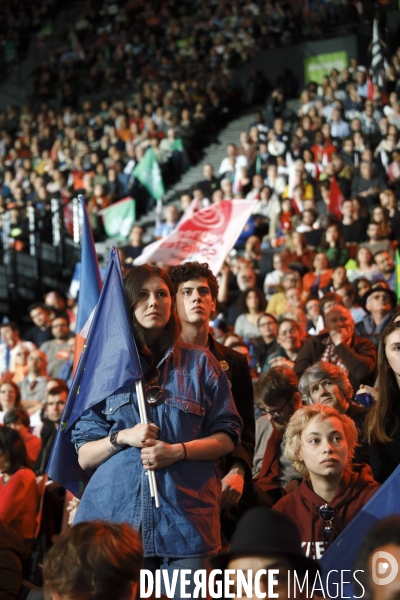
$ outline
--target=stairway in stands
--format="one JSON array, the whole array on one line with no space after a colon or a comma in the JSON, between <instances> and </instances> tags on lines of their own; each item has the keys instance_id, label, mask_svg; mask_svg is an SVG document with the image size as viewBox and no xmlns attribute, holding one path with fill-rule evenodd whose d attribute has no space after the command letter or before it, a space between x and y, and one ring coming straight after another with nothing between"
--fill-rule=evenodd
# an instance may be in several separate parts
<instances>
[{"instance_id":1,"label":"stairway in stands","mask_svg":"<svg viewBox=\"0 0 400 600\"><path fill-rule=\"evenodd\" d=\"M247 110L244 115L230 122L219 134L217 138L217 142L212 144L205 150L205 154L203 158L196 166L190 167L178 182L168 190L163 199L163 205L174 204L180 207L179 200L180 196L186 192L191 192L197 182L203 179L202 171L204 164L209 163L214 167L214 171L218 176L218 170L222 159L226 157L226 147L228 143L240 144L240 133L243 131L248 131L250 125L254 120L254 115L257 110L261 110L261 107L254 107ZM156 212L153 210L140 220L139 224L146 227L146 241L150 241L152 237Z\"/></svg>"}]
</instances>

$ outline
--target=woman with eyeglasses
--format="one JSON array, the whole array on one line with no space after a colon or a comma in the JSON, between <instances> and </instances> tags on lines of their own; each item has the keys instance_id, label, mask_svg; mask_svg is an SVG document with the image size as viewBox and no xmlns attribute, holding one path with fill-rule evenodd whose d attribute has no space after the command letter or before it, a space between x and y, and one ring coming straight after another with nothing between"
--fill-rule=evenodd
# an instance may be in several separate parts
<instances>
[{"instance_id":1,"label":"woman with eyeglasses","mask_svg":"<svg viewBox=\"0 0 400 600\"><path fill-rule=\"evenodd\" d=\"M285 454L303 478L299 488L278 501L273 509L295 518L301 534L304 554L318 560L330 544L345 528L377 490L380 486L373 478L371 470L367 464L351 466L358 435L354 422L346 415L329 406L316 404L298 409L290 419L285 435Z\"/></svg>"},{"instance_id":2,"label":"woman with eyeglasses","mask_svg":"<svg viewBox=\"0 0 400 600\"><path fill-rule=\"evenodd\" d=\"M125 277L125 288L132 327L146 379L145 392L148 424L141 424L135 386L122 388L82 415L74 427L72 440L78 451L79 463L83 469L96 469L84 493L74 522L98 519L119 522L127 522L141 532L145 556L144 569L167 569L171 580L173 569L201 569L204 558L217 553L220 548L220 519L221 481L215 460L232 451L240 436L241 422L232 399L228 380L217 360L205 349L183 343L179 338L181 326L176 310L174 289L168 274L160 268L143 265L134 269ZM150 493L149 470L154 470L160 504L157 509Z\"/></svg>"}]
</instances>

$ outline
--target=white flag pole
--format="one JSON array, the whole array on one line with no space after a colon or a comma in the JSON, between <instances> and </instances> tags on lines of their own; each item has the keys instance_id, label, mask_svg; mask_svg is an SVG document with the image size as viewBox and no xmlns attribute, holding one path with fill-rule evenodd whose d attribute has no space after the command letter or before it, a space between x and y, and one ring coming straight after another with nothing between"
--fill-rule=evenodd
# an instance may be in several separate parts
<instances>
[{"instance_id":1,"label":"white flag pole","mask_svg":"<svg viewBox=\"0 0 400 600\"><path fill-rule=\"evenodd\" d=\"M142 425L143 424L148 424L147 415L144 395L143 386L142 379L136 381L136 391L138 400L139 412ZM154 471L149 469L148 472L150 488L151 496L154 497L156 507L160 508L157 486L155 475Z\"/></svg>"}]
</instances>

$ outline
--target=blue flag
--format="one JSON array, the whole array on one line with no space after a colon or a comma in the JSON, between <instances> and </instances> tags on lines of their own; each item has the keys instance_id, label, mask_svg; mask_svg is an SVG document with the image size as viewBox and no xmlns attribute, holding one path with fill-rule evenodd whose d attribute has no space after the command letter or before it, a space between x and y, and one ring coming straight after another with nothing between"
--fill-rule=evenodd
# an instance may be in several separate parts
<instances>
[{"instance_id":1,"label":"blue flag","mask_svg":"<svg viewBox=\"0 0 400 600\"><path fill-rule=\"evenodd\" d=\"M330 574L329 580L331 588L335 590L334 583L340 583L340 571L349 570L353 571L355 559L368 532L377 521L394 514L400 514L400 505L399 501L400 491L400 465L392 474L365 505L358 514L325 552L320 560L325 578L329 571L338 571ZM351 598L360 597L360 592L355 592L354 586L350 583L344 586L344 593L342 597ZM352 579L351 573L347 573L345 581Z\"/></svg>"},{"instance_id":2,"label":"blue flag","mask_svg":"<svg viewBox=\"0 0 400 600\"><path fill-rule=\"evenodd\" d=\"M47 472L50 478L59 483L78 497L82 495L84 487L90 477L78 464L77 454L70 438L71 427L85 411L97 404L122 387L133 383L142 377L139 356L131 328L120 264L117 251L112 247L110 255L106 276L84 349L81 356L59 427L47 468Z\"/></svg>"}]
</instances>

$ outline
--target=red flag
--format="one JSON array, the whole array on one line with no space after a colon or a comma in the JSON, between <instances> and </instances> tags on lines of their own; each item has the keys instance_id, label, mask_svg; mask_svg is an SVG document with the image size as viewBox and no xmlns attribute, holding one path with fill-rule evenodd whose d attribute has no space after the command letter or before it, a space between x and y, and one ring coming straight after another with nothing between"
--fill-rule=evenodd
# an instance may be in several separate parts
<instances>
[{"instance_id":1,"label":"red flag","mask_svg":"<svg viewBox=\"0 0 400 600\"><path fill-rule=\"evenodd\" d=\"M338 183L336 177L332 177L329 193L329 199L328 212L336 215L341 218L341 208L344 198L344 197Z\"/></svg>"},{"instance_id":2,"label":"red flag","mask_svg":"<svg viewBox=\"0 0 400 600\"><path fill-rule=\"evenodd\" d=\"M366 72L367 90L367 99L373 100L373 83L369 74L368 68L367 70L366 68Z\"/></svg>"}]
</instances>

